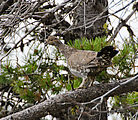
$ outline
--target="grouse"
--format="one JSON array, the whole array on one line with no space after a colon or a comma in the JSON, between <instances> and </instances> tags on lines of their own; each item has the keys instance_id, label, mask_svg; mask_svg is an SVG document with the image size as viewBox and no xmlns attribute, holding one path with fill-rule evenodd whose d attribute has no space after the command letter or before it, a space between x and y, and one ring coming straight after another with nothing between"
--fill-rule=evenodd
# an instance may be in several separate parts
<instances>
[{"instance_id":1,"label":"grouse","mask_svg":"<svg viewBox=\"0 0 138 120\"><path fill-rule=\"evenodd\" d=\"M53 45L57 48L58 48L61 53L65 56L67 63L69 69L72 74L78 77L81 77L83 80L79 87L80 88L87 88L91 86L92 86L94 80L96 76L97 75L102 71L104 70L112 64L111 59L119 52L112 46L107 46L103 48L98 52L87 50L78 50L62 43L57 37L53 36L49 36L47 40L46 39L46 44Z\"/></svg>"}]
</instances>

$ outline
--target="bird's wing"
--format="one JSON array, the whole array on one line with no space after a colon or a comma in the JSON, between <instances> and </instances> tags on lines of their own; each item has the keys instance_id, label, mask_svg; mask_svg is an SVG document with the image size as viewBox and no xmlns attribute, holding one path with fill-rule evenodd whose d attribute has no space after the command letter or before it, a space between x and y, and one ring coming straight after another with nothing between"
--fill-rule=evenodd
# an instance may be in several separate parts
<instances>
[{"instance_id":1,"label":"bird's wing","mask_svg":"<svg viewBox=\"0 0 138 120\"><path fill-rule=\"evenodd\" d=\"M97 57L97 52L93 51L78 50L78 51L74 53L69 57L67 61L69 66L71 66L75 68L76 67L83 67L81 66L86 67L95 67L99 66L98 61L96 58L97 58L96 55Z\"/></svg>"}]
</instances>

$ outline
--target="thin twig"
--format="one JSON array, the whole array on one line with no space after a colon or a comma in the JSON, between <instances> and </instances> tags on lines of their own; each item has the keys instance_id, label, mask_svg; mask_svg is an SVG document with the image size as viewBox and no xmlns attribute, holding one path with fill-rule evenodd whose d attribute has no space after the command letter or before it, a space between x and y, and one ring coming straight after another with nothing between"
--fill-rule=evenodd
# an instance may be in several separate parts
<instances>
[{"instance_id":1,"label":"thin twig","mask_svg":"<svg viewBox=\"0 0 138 120\"><path fill-rule=\"evenodd\" d=\"M114 40L120 30L126 23L136 11L136 8L134 8L134 10L128 15L126 19L122 20L123 21L119 23L116 28L113 35L111 37L107 42L110 42Z\"/></svg>"},{"instance_id":2,"label":"thin twig","mask_svg":"<svg viewBox=\"0 0 138 120\"><path fill-rule=\"evenodd\" d=\"M86 9L85 0L84 3L84 26L85 30L84 34L86 35Z\"/></svg>"},{"instance_id":3,"label":"thin twig","mask_svg":"<svg viewBox=\"0 0 138 120\"><path fill-rule=\"evenodd\" d=\"M11 48L5 55L1 57L0 61L10 54L12 50L16 48L19 43L26 37L35 29L40 25L40 22L36 24L35 27L34 27L23 36L14 46L14 47Z\"/></svg>"},{"instance_id":4,"label":"thin twig","mask_svg":"<svg viewBox=\"0 0 138 120\"><path fill-rule=\"evenodd\" d=\"M79 114L78 120L80 120L84 111L84 108L82 107L80 107L81 111L80 112L80 116Z\"/></svg>"}]
</instances>

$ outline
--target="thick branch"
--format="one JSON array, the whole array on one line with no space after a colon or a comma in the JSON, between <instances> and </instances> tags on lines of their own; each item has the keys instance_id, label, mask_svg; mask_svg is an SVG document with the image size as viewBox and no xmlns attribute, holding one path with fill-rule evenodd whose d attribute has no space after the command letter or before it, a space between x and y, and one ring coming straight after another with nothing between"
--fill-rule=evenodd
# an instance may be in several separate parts
<instances>
[{"instance_id":1,"label":"thick branch","mask_svg":"<svg viewBox=\"0 0 138 120\"><path fill-rule=\"evenodd\" d=\"M64 109L73 105L74 103L70 101L83 102L87 102L92 100L96 98L101 96L106 93L112 89L117 87L118 85L119 87L116 89L113 90L115 91L109 92L109 94L105 96L107 97L116 95L120 95L120 94L129 92L136 91L138 90L138 75L136 75L136 76L130 79L128 79L124 82L116 83L111 83L95 85L93 87L86 89L79 89L75 91L71 91L60 95L58 95L54 97L39 104L32 107L26 109L20 112L15 113L4 118L0 119L1 120L7 120L11 119L18 120L31 120L39 117L40 118L44 116L48 113L56 117L60 116L60 112ZM119 84L120 84L121 84L120 87Z\"/></svg>"}]
</instances>

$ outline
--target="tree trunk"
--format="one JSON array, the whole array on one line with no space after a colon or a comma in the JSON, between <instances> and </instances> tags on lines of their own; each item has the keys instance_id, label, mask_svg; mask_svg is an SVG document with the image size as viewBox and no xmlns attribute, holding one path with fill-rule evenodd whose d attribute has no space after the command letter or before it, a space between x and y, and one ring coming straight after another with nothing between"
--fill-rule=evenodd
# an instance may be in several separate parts
<instances>
[{"instance_id":1,"label":"tree trunk","mask_svg":"<svg viewBox=\"0 0 138 120\"><path fill-rule=\"evenodd\" d=\"M81 2L72 14L73 18L73 23L72 28L76 28L69 33L65 34L64 39L67 40L77 38L85 37L89 39L94 38L98 36L102 36L106 35L105 31L103 27L104 23L105 24L108 17L105 15L108 15L108 11L107 7L108 5L108 1L106 0L82 0ZM74 35L71 35L72 34Z\"/></svg>"}]
</instances>

